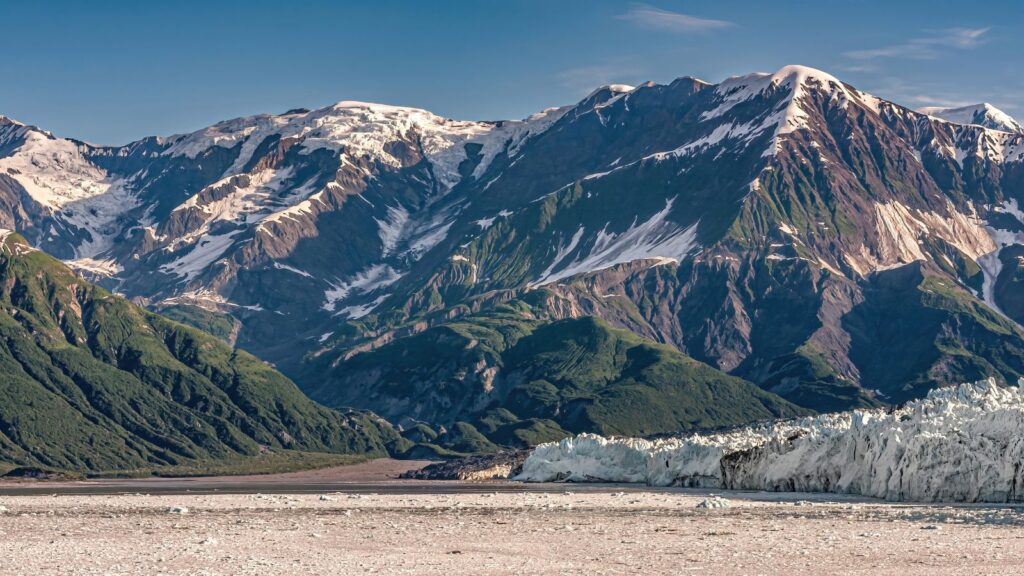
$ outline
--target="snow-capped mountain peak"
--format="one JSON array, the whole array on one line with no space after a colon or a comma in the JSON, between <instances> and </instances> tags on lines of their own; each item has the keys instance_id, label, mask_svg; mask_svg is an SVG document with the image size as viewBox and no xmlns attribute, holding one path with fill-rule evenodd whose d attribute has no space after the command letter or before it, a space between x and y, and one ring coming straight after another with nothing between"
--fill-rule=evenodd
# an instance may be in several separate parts
<instances>
[{"instance_id":1,"label":"snow-capped mountain peak","mask_svg":"<svg viewBox=\"0 0 1024 576\"><path fill-rule=\"evenodd\" d=\"M843 89L844 83L834 76L821 70L801 65L786 65L767 77L771 83L777 85L788 85L795 88L807 84L808 82L815 83L825 86L831 85ZM755 74L751 76L765 78L764 74Z\"/></svg>"},{"instance_id":2,"label":"snow-capped mountain peak","mask_svg":"<svg viewBox=\"0 0 1024 576\"><path fill-rule=\"evenodd\" d=\"M731 77L714 87L715 105L701 114L700 119L706 121L721 119L738 107L756 100L772 100L771 107L756 107L757 119L741 126L733 126L728 130L731 137L742 136L748 140L771 129L774 134L771 145L763 155L770 156L777 153L783 136L810 126L813 118L822 115L814 109L822 104L846 108L852 101L867 109L877 110L879 99L857 91L830 74L810 67L798 65L788 65L773 73L756 73L743 76Z\"/></svg>"},{"instance_id":3,"label":"snow-capped mountain peak","mask_svg":"<svg viewBox=\"0 0 1024 576\"><path fill-rule=\"evenodd\" d=\"M0 114L0 126L7 125L24 126L24 124L15 120L4 115Z\"/></svg>"},{"instance_id":4,"label":"snow-capped mountain peak","mask_svg":"<svg viewBox=\"0 0 1024 576\"><path fill-rule=\"evenodd\" d=\"M457 168L466 157L464 145L474 143L482 145L483 158L477 173L507 144L515 145L518 140L543 129L555 121L565 109L549 109L521 121L490 122L447 119L422 109L355 101L341 101L335 104L312 111L298 109L282 115L258 115L221 122L203 130L169 139L175 143L164 151L165 155L195 157L213 146L231 148L241 143L242 147L237 159L224 175L226 177L240 172L252 157L258 146L270 137L299 139L305 152L323 149L346 154L352 157L365 157L397 168L403 166L403 160L395 156L389 147L395 142L406 141L419 148L433 167L434 173L443 189L452 188L461 178Z\"/></svg>"},{"instance_id":5,"label":"snow-capped mountain peak","mask_svg":"<svg viewBox=\"0 0 1024 576\"><path fill-rule=\"evenodd\" d=\"M989 103L982 103L973 105L955 108L930 107L920 109L920 112L940 119L959 124L976 125L995 130L1014 133L1024 133L1024 126L1012 117Z\"/></svg>"},{"instance_id":6,"label":"snow-capped mountain peak","mask_svg":"<svg viewBox=\"0 0 1024 576\"><path fill-rule=\"evenodd\" d=\"M799 65L787 65L773 73L754 73L746 75L730 77L717 85L716 92L726 97L727 101L734 104L747 100L771 90L776 90L780 88L787 88L795 92L799 91L802 87L812 84L831 89L837 89L846 93L845 84L832 75L817 69ZM727 110L721 110L721 114Z\"/></svg>"},{"instance_id":7,"label":"snow-capped mountain peak","mask_svg":"<svg viewBox=\"0 0 1024 576\"><path fill-rule=\"evenodd\" d=\"M105 172L84 158L80 144L71 140L56 138L49 133L23 124L13 122L8 125L14 127L12 134L0 135L0 144L13 144L17 147L14 153L0 159L0 171L15 175L33 199L48 207L59 208L68 203L104 193L109 186Z\"/></svg>"},{"instance_id":8,"label":"snow-capped mountain peak","mask_svg":"<svg viewBox=\"0 0 1024 576\"><path fill-rule=\"evenodd\" d=\"M617 95L632 92L636 87L630 85L620 84L609 84L607 85L600 86L589 93L582 101L585 102L604 93L610 93L613 95Z\"/></svg>"}]
</instances>

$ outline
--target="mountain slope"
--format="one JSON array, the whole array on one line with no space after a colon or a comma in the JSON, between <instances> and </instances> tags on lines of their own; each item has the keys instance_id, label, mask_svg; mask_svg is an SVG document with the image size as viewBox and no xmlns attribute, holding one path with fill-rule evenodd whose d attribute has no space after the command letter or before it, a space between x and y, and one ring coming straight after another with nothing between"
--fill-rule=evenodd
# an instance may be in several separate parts
<instances>
[{"instance_id":1,"label":"mountain slope","mask_svg":"<svg viewBox=\"0 0 1024 576\"><path fill-rule=\"evenodd\" d=\"M449 427L461 421L475 426L496 443L530 444L531 433L539 428L557 432L554 439L565 433L598 432L605 434L646 435L696 428L709 428L794 415L805 411L744 381L687 358L670 347L650 342L591 317L551 322L530 312L540 306L541 293L533 293L529 300L501 305L490 311L397 340L375 350L352 356L335 366L318 369L322 383L310 393L328 405L357 402L392 420L420 420Z\"/></svg>"},{"instance_id":2,"label":"mountain slope","mask_svg":"<svg viewBox=\"0 0 1024 576\"><path fill-rule=\"evenodd\" d=\"M923 394L927 388L985 376L1013 382L1023 371L1014 354L1023 344L1024 305L1017 292L1020 246L1024 246L1024 134L988 127L1001 117L983 106L985 118L949 121L876 98L820 70L790 65L772 73L739 76L714 85L687 77L665 85L606 86L573 105L545 111L522 121L466 122L443 119L422 110L346 102L324 108L234 119L192 134L143 140L124 147L91 146L8 121L0 121L0 218L109 288L206 328L267 360L322 397L376 407L387 390L327 391L324 374L339 387L349 363L393 360L371 351L494 309L543 291L532 314L545 322L596 317L817 411L874 406ZM469 354L452 369L472 372L476 358ZM413 418L415 403L407 413L386 409L391 419ZM461 416L432 412L440 424ZM362 366L368 374L389 366Z\"/></svg>"},{"instance_id":3,"label":"mountain slope","mask_svg":"<svg viewBox=\"0 0 1024 576\"><path fill-rule=\"evenodd\" d=\"M357 412L339 413L312 403L288 380L247 353L231 349L211 337L142 310L100 288L88 284L51 257L29 247L20 236L3 231L0 246L0 363L3 374L0 390L0 463L92 472L204 463L260 455L268 451L297 450L353 454L383 454L398 437L389 425L371 415Z\"/></svg>"},{"instance_id":4,"label":"mountain slope","mask_svg":"<svg viewBox=\"0 0 1024 576\"><path fill-rule=\"evenodd\" d=\"M556 318L596 315L815 409L834 410L905 399L908 393L885 374L902 374L918 396L929 387L992 375L1013 382L1022 371L1012 352L1022 345L1022 333L998 302L1007 294L1000 249L1020 242L1021 221L1016 202L1024 183L1021 161L1024 136L943 122L867 95L818 70L789 66L774 74L733 78L715 87L685 78L667 86L648 85L610 98L599 107L582 105L564 114L551 128L526 142L514 157L498 155L480 180L486 185L466 190L470 203L463 226L453 225L445 242L388 288L394 294L371 315L327 336L326 345L344 351L376 346L423 325L448 323L451 317L543 287L558 294L547 311ZM873 342L890 333L894 343L924 338L938 345L909 370ZM889 310L899 310L904 320L895 331L886 326ZM902 301L873 286L897 282ZM945 286L944 298L918 298L933 286ZM892 275L886 271L906 267L918 272Z\"/></svg>"}]
</instances>

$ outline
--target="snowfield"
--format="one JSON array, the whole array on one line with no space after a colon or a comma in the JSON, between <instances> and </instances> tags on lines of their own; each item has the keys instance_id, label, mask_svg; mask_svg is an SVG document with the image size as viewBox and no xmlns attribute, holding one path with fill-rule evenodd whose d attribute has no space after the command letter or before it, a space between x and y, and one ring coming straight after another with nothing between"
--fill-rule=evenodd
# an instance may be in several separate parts
<instances>
[{"instance_id":1,"label":"snowfield","mask_svg":"<svg viewBox=\"0 0 1024 576\"><path fill-rule=\"evenodd\" d=\"M525 462L519 480L534 482L556 481L645 483L654 486L677 486L749 490L827 492L862 495L896 501L961 502L1022 502L1024 450L1024 392L1019 388L1004 388L989 380L932 391L927 398L911 402L895 411L855 411L745 427L726 432L657 440L604 437L586 434L537 447Z\"/></svg>"}]
</instances>

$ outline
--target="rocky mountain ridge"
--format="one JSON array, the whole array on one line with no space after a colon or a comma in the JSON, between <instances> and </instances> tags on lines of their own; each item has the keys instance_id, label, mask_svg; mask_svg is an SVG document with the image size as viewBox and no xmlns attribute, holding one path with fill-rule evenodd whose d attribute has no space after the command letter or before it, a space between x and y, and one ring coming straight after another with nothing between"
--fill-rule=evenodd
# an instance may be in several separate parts
<instances>
[{"instance_id":1,"label":"rocky mountain ridge","mask_svg":"<svg viewBox=\"0 0 1024 576\"><path fill-rule=\"evenodd\" d=\"M8 121L0 122L0 224L22 230L32 243L65 259L105 285L152 307L190 318L215 313L237 344L274 363L321 399L337 398L352 361L383 346L506 303L529 301L529 320L543 323L593 315L818 411L903 401L938 385L992 376L1012 382L1024 372L1020 357L1024 303L1017 285L1024 242L1024 135L1008 129L1004 116L982 106L963 119L961 112L919 112L867 94L818 69L789 65L774 73L735 77L716 85L685 77L666 85L602 87L575 105L545 111L520 122L448 121L421 110L347 102L315 111L300 110L228 121L189 135L147 139L121 148L99 147L66 140ZM485 363L456 369L467 382L502 382L504 366ZM372 397L379 383L371 375L364 385Z\"/></svg>"}]
</instances>

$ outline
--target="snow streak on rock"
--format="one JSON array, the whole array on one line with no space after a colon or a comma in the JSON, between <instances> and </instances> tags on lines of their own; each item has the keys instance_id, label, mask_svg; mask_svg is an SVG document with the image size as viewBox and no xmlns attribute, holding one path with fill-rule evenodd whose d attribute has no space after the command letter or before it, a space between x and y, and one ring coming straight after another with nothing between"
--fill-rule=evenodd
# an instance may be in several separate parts
<instances>
[{"instance_id":1,"label":"snow streak on rock","mask_svg":"<svg viewBox=\"0 0 1024 576\"><path fill-rule=\"evenodd\" d=\"M1024 501L1024 393L1017 387L1005 388L990 380L937 390L895 411L856 411L753 426L715 434L700 434L654 441L626 438L609 439L587 434L538 446L524 463L521 481L623 482L733 489L850 493L899 501L1000 502Z\"/></svg>"},{"instance_id":2,"label":"snow streak on rock","mask_svg":"<svg viewBox=\"0 0 1024 576\"><path fill-rule=\"evenodd\" d=\"M577 275L605 269L615 265L640 260L654 260L660 263L667 261L679 262L691 253L696 246L697 223L683 229L668 219L675 198L667 200L665 208L643 223L635 223L622 233L607 232L607 228L598 231L590 251L569 262L565 262L576 250L584 231L582 225L574 234L567 245L558 249L551 264L531 286L536 287L552 283Z\"/></svg>"}]
</instances>

